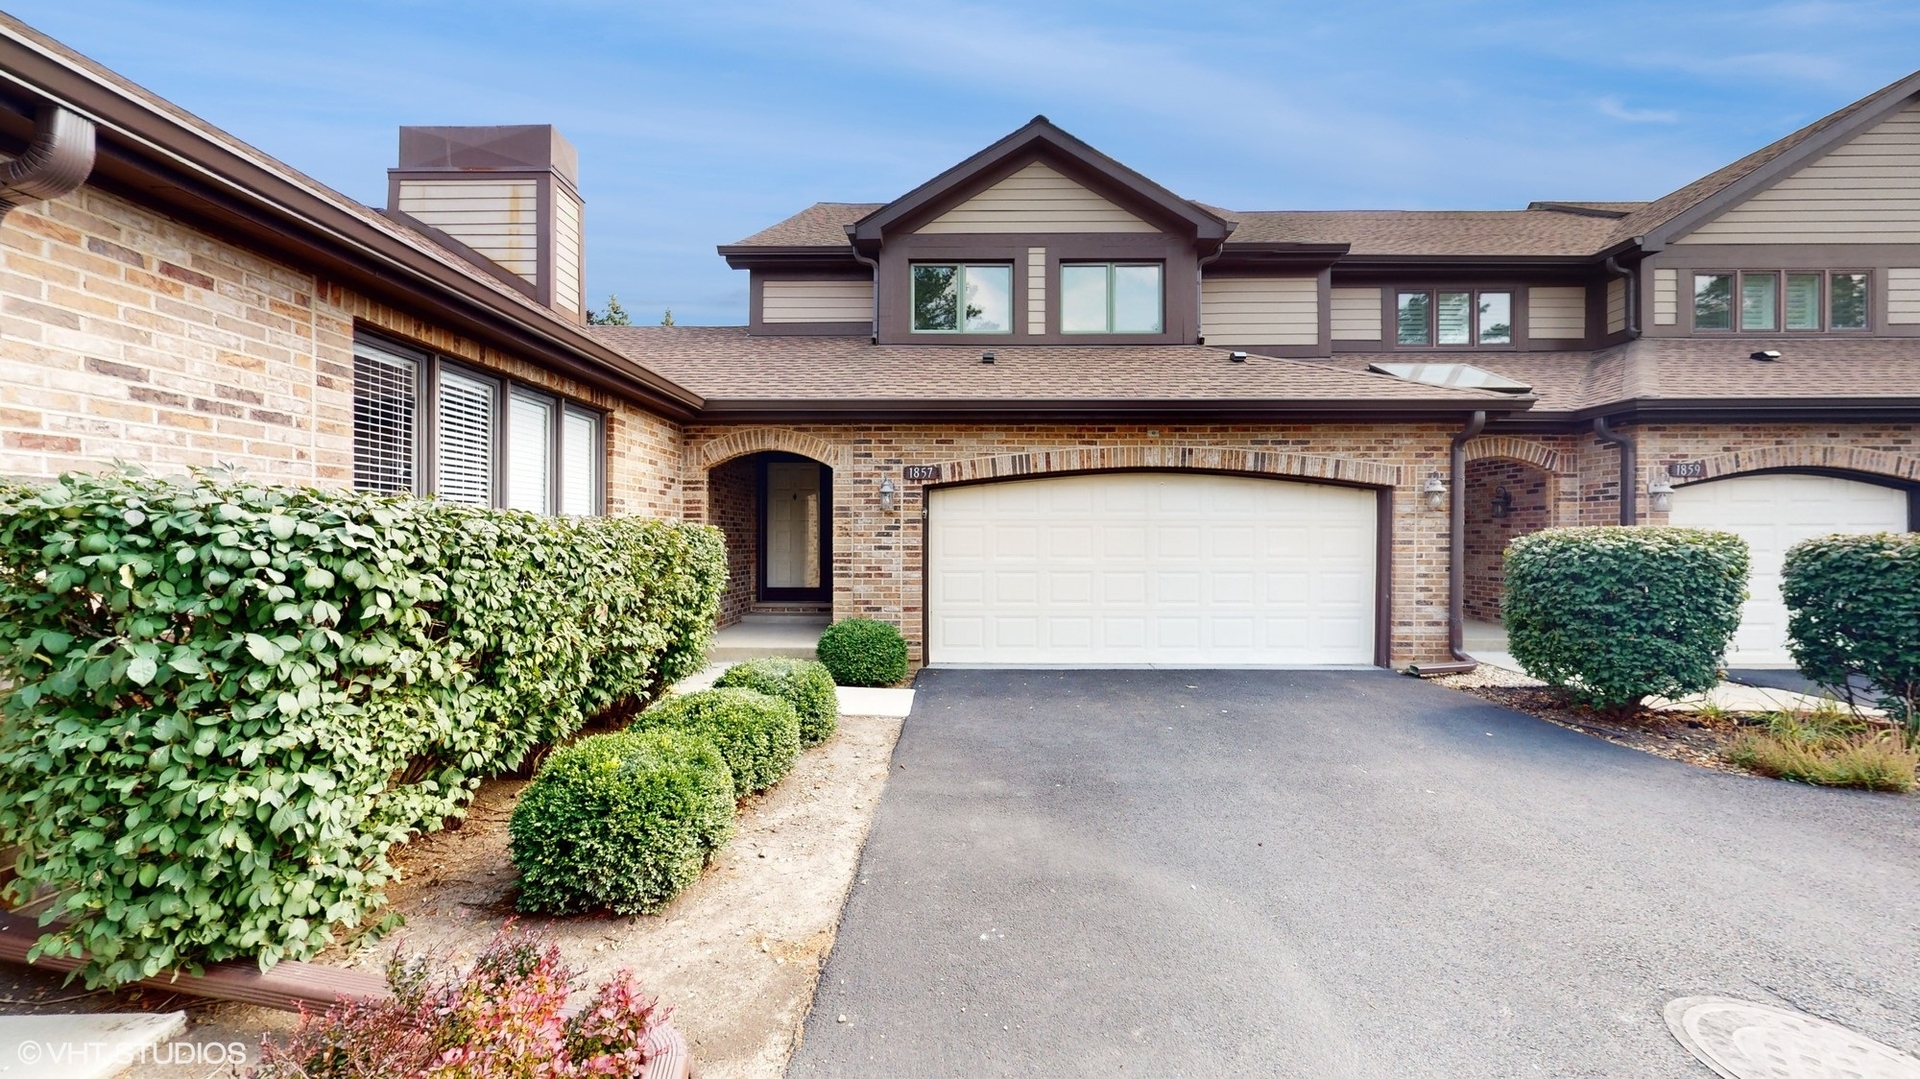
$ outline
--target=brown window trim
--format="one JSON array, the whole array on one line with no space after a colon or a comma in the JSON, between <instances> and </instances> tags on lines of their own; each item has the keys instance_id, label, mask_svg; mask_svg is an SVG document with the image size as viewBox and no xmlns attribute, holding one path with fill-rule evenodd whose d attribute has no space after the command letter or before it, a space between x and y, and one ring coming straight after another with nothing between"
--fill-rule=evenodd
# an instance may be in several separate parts
<instances>
[{"instance_id":1,"label":"brown window trim","mask_svg":"<svg viewBox=\"0 0 1920 1079\"><path fill-rule=\"evenodd\" d=\"M594 464L592 517L607 513L608 431L607 412L542 387L356 327L353 336L395 356L412 359L417 365L418 385L414 435L414 494L424 497L437 494L438 413L441 372L448 369L494 386L492 508L505 508L509 465L508 416L513 393L540 397L554 404L549 462L549 515L559 516L564 422L568 411L585 414L594 419L600 445Z\"/></svg>"},{"instance_id":2,"label":"brown window trim","mask_svg":"<svg viewBox=\"0 0 1920 1079\"><path fill-rule=\"evenodd\" d=\"M1064 258L1059 261L1051 285L1055 299L1051 304L1048 317L1058 326L1060 335L1076 339L1099 338L1147 338L1165 334L1168 321L1167 289L1168 279L1166 259L1094 258ZM1064 328L1065 272L1069 267L1104 266L1109 270L1108 316L1110 327L1114 317L1113 270L1122 267L1153 266L1159 271L1160 285L1158 320L1159 328L1152 330L1068 330Z\"/></svg>"},{"instance_id":3,"label":"brown window trim","mask_svg":"<svg viewBox=\"0 0 1920 1079\"><path fill-rule=\"evenodd\" d=\"M1690 333L1707 335L1774 334L1798 336L1863 334L1873 331L1873 299L1876 275L1869 269L1833 268L1750 267L1737 269L1700 267L1687 270L1688 326ZM1832 282L1835 274L1860 275L1866 278L1867 299L1865 324L1859 327L1835 328L1832 324ZM1814 329L1792 329L1787 327L1786 287L1789 276L1816 274L1821 275L1821 293L1817 305L1821 325ZM1703 328L1698 325L1697 278L1703 276L1730 276L1733 280L1730 298L1729 326L1725 328ZM1744 329L1741 324L1746 280L1749 275L1765 275L1774 277L1776 326L1771 329Z\"/></svg>"},{"instance_id":4,"label":"brown window trim","mask_svg":"<svg viewBox=\"0 0 1920 1079\"><path fill-rule=\"evenodd\" d=\"M1519 312L1525 288L1519 285L1496 284L1456 286L1442 285L1404 285L1383 287L1384 317L1382 340L1389 346L1387 351L1434 352L1519 351ZM1473 340L1465 344L1438 344L1438 294L1443 293L1469 293L1473 310L1470 327ZM1479 340L1478 309L1482 293L1505 293L1509 298L1509 320L1508 341L1503 344L1482 344ZM1428 343L1423 344L1400 343L1398 319L1400 295L1408 293L1425 293L1430 297L1427 324Z\"/></svg>"},{"instance_id":5,"label":"brown window trim","mask_svg":"<svg viewBox=\"0 0 1920 1079\"><path fill-rule=\"evenodd\" d=\"M1017 261L1004 259L927 258L910 260L907 264L908 333L912 335L924 335L936 337L954 337L966 335L1000 338L1014 335L1017 317L1019 268ZM915 325L914 271L922 266L954 267L959 271L957 278L961 294L956 298L961 307L956 313L956 324L954 329L924 329ZM1004 268L1008 269L1008 326L1002 330L978 330L966 328L965 298L964 293L966 268L975 266Z\"/></svg>"}]
</instances>

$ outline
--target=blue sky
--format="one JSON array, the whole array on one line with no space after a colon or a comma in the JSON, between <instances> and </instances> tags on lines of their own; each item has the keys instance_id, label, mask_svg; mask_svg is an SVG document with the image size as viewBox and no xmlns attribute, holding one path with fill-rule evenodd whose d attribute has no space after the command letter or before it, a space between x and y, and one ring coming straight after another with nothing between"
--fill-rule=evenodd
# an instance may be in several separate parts
<instances>
[{"instance_id":1,"label":"blue sky","mask_svg":"<svg viewBox=\"0 0 1920 1079\"><path fill-rule=\"evenodd\" d=\"M588 289L596 306L612 291L640 322L670 308L683 324L744 322L747 275L729 270L712 251L817 201L887 201L1040 113L1181 194L1231 208L1516 208L1535 198L1652 198L1920 67L1920 5L1908 2L1650 2L1243 3L788 0L737 3L407 2L243 3L15 0L11 13L358 200L380 204L400 124L556 123L579 148L588 216Z\"/></svg>"}]
</instances>

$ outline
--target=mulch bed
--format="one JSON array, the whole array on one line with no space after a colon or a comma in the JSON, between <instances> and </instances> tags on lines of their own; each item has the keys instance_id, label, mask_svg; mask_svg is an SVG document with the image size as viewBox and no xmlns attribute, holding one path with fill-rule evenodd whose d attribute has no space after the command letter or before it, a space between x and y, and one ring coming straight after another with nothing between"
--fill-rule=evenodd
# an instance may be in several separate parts
<instances>
[{"instance_id":1,"label":"mulch bed","mask_svg":"<svg viewBox=\"0 0 1920 1079\"><path fill-rule=\"evenodd\" d=\"M1433 681L1552 723L1643 752L1718 771L1743 775L1755 774L1728 761L1725 749L1742 725L1733 714L1710 715L1639 708L1624 714L1598 712L1568 700L1561 692L1521 675L1484 665L1472 673L1437 678Z\"/></svg>"},{"instance_id":2,"label":"mulch bed","mask_svg":"<svg viewBox=\"0 0 1920 1079\"><path fill-rule=\"evenodd\" d=\"M1490 701L1576 731L1648 753L1719 771L1745 775L1754 774L1729 762L1724 751L1741 724L1731 715L1711 716L1640 709L1625 715L1602 713L1568 702L1559 692L1548 687L1477 686L1459 688Z\"/></svg>"}]
</instances>

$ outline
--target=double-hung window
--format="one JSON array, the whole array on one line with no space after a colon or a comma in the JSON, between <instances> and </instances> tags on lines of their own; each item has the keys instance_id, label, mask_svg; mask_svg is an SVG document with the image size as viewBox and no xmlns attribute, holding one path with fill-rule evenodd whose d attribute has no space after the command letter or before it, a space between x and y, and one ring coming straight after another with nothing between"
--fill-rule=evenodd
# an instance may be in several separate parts
<instances>
[{"instance_id":1,"label":"double-hung window","mask_svg":"<svg viewBox=\"0 0 1920 1079\"><path fill-rule=\"evenodd\" d=\"M1163 267L1157 263L1070 263L1061 266L1060 328L1062 333L1137 334L1163 332Z\"/></svg>"},{"instance_id":2,"label":"double-hung window","mask_svg":"<svg viewBox=\"0 0 1920 1079\"><path fill-rule=\"evenodd\" d=\"M1396 292L1396 343L1402 347L1434 347L1510 346L1513 342L1513 293L1509 290L1402 289Z\"/></svg>"},{"instance_id":3,"label":"double-hung window","mask_svg":"<svg viewBox=\"0 0 1920 1079\"><path fill-rule=\"evenodd\" d=\"M1787 332L1857 331L1868 329L1870 275L1862 271L1802 271L1752 270L1696 272L1693 276L1693 327L1696 331Z\"/></svg>"},{"instance_id":4,"label":"double-hung window","mask_svg":"<svg viewBox=\"0 0 1920 1079\"><path fill-rule=\"evenodd\" d=\"M912 330L917 333L980 333L999 334L1012 332L1012 267L1008 264L918 263L911 265Z\"/></svg>"},{"instance_id":5,"label":"double-hung window","mask_svg":"<svg viewBox=\"0 0 1920 1079\"><path fill-rule=\"evenodd\" d=\"M354 486L359 490L430 495L467 505L522 509L545 514L595 515L603 512L605 450L602 414L531 387L384 341L358 335L354 348Z\"/></svg>"}]
</instances>

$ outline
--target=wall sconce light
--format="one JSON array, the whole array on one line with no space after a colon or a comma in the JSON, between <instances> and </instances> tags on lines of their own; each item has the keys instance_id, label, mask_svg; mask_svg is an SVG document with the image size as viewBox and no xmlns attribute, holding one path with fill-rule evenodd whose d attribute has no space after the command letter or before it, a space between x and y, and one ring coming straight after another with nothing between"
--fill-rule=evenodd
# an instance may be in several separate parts
<instances>
[{"instance_id":1,"label":"wall sconce light","mask_svg":"<svg viewBox=\"0 0 1920 1079\"><path fill-rule=\"evenodd\" d=\"M1653 512L1666 513L1671 509L1674 489L1668 477L1662 473L1656 473L1649 481L1647 489L1650 508Z\"/></svg>"},{"instance_id":2,"label":"wall sconce light","mask_svg":"<svg viewBox=\"0 0 1920 1079\"><path fill-rule=\"evenodd\" d=\"M884 478L879 489L879 496L880 506L883 511L892 511L894 507L896 490L890 477Z\"/></svg>"},{"instance_id":3,"label":"wall sconce light","mask_svg":"<svg viewBox=\"0 0 1920 1079\"><path fill-rule=\"evenodd\" d=\"M1445 483L1437 472L1432 472L1423 485L1422 491L1427 509L1439 511L1445 505L1447 492Z\"/></svg>"},{"instance_id":4,"label":"wall sconce light","mask_svg":"<svg viewBox=\"0 0 1920 1079\"><path fill-rule=\"evenodd\" d=\"M1514 499L1505 487L1498 487L1492 499L1492 517L1497 518L1506 518L1512 513Z\"/></svg>"}]
</instances>

